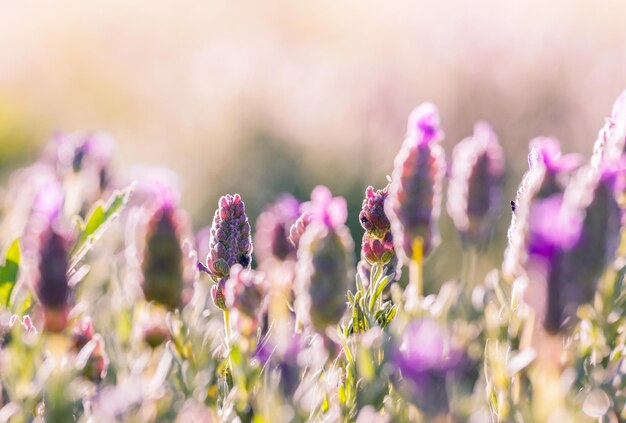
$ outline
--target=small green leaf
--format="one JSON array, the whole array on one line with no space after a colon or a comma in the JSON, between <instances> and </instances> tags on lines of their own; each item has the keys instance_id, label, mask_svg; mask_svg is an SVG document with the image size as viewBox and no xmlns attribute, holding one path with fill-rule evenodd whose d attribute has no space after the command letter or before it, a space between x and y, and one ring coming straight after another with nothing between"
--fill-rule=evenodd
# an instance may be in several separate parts
<instances>
[{"instance_id":1,"label":"small green leaf","mask_svg":"<svg viewBox=\"0 0 626 423\"><path fill-rule=\"evenodd\" d=\"M11 296L17 280L21 255L19 244L19 239L15 239L9 247L5 255L5 263L0 268L0 303L4 305L5 307L10 308L11 304Z\"/></svg>"},{"instance_id":2,"label":"small green leaf","mask_svg":"<svg viewBox=\"0 0 626 423\"><path fill-rule=\"evenodd\" d=\"M388 275L378 280L375 286L374 291L370 299L369 303L369 307L370 311L374 311L376 304L376 302L382 293L382 292L391 281L391 277L392 276Z\"/></svg>"},{"instance_id":3,"label":"small green leaf","mask_svg":"<svg viewBox=\"0 0 626 423\"><path fill-rule=\"evenodd\" d=\"M72 252L70 263L70 273L92 247L97 240L101 238L112 222L119 214L123 208L127 203L134 188L134 184L123 190L114 192L110 198L106 206L100 201L86 219L86 221L79 220L78 225L79 233L78 240Z\"/></svg>"}]
</instances>

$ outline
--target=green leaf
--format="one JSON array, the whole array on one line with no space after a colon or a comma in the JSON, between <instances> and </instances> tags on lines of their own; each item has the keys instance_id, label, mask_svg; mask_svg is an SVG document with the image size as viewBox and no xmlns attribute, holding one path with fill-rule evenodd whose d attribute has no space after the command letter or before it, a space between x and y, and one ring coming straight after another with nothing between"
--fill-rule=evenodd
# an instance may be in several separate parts
<instances>
[{"instance_id":1,"label":"green leaf","mask_svg":"<svg viewBox=\"0 0 626 423\"><path fill-rule=\"evenodd\" d=\"M15 239L9 247L5 255L5 263L0 268L0 303L9 308L11 305L11 296L17 280L21 255L19 244L19 239Z\"/></svg>"},{"instance_id":2,"label":"green leaf","mask_svg":"<svg viewBox=\"0 0 626 423\"><path fill-rule=\"evenodd\" d=\"M369 307L370 311L374 311L376 304L376 302L382 293L385 288L391 281L391 277L392 276L388 275L378 280L374 288L373 294L369 302Z\"/></svg>"},{"instance_id":3,"label":"green leaf","mask_svg":"<svg viewBox=\"0 0 626 423\"><path fill-rule=\"evenodd\" d=\"M134 188L134 184L123 190L114 192L105 206L100 200L85 221L79 220L78 225L79 233L78 240L72 252L70 263L70 273L80 261L102 236L127 203Z\"/></svg>"}]
</instances>

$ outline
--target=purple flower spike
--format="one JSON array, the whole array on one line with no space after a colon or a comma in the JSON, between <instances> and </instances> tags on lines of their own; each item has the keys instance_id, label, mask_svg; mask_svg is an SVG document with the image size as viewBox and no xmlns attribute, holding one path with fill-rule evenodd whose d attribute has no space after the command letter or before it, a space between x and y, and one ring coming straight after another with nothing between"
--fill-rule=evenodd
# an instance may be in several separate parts
<instances>
[{"instance_id":1,"label":"purple flower spike","mask_svg":"<svg viewBox=\"0 0 626 423\"><path fill-rule=\"evenodd\" d=\"M170 309L174 309L180 306L182 302L182 294L184 286L183 265L183 254L180 237L181 215L169 202L165 202L161 207L155 210L148 221L146 233L146 242L142 266L143 280L142 287L146 300L160 304Z\"/></svg>"},{"instance_id":2,"label":"purple flower spike","mask_svg":"<svg viewBox=\"0 0 626 423\"><path fill-rule=\"evenodd\" d=\"M329 326L337 324L343 315L346 308L346 299L345 295L352 277L351 271L353 263L353 242L348 229L341 222L345 222L345 200L332 197L326 187L314 189L310 203L312 220L307 226L299 242L298 251L298 265L296 271L296 308L303 321L311 323L317 331L322 332ZM335 209L334 213L328 210Z\"/></svg>"},{"instance_id":3,"label":"purple flower spike","mask_svg":"<svg viewBox=\"0 0 626 423\"><path fill-rule=\"evenodd\" d=\"M475 125L473 137L466 138L454 148L447 204L448 211L459 233L464 246L471 245L479 247L484 246L490 238L494 223L501 210L502 198L502 188L504 176L504 154L490 125L485 122L480 122Z\"/></svg>"},{"instance_id":4,"label":"purple flower spike","mask_svg":"<svg viewBox=\"0 0 626 423\"><path fill-rule=\"evenodd\" d=\"M386 234L390 231L390 223L385 213L384 204L389 194L389 186L387 186L381 190L375 191L372 186L368 186L365 192L365 199L363 200L362 209L359 215L359 220L362 226L367 232L380 239L384 238Z\"/></svg>"},{"instance_id":5,"label":"purple flower spike","mask_svg":"<svg viewBox=\"0 0 626 423\"><path fill-rule=\"evenodd\" d=\"M400 373L396 380L401 392L415 401L422 411L431 416L448 411L448 398L446 390L446 379L460 377L466 372L468 361L463 351L455 348L451 345L451 340L445 329L434 321L427 319L411 322L398 339L390 345L389 357L392 363Z\"/></svg>"},{"instance_id":6,"label":"purple flower spike","mask_svg":"<svg viewBox=\"0 0 626 423\"><path fill-rule=\"evenodd\" d=\"M249 222L245 211L245 205L239 194L222 196L219 201L219 207L215 213L211 229L209 245L210 250L206 260L206 268L209 274L216 282L223 278L227 278L231 267L237 263L248 269L251 263L252 245Z\"/></svg>"},{"instance_id":7,"label":"purple flower spike","mask_svg":"<svg viewBox=\"0 0 626 423\"><path fill-rule=\"evenodd\" d=\"M390 221L396 248L407 263L413 255L413 242L420 237L423 243L423 252L426 257L439 242L437 222L441 206L441 190L446 167L444 150L436 141L444 136L438 127L439 120L435 107L427 103L419 107L413 112L409 121L409 132L401 149L395 160L388 200L385 206L385 211Z\"/></svg>"},{"instance_id":8,"label":"purple flower spike","mask_svg":"<svg viewBox=\"0 0 626 423\"><path fill-rule=\"evenodd\" d=\"M272 257L280 261L289 260L295 260L296 248L289 238L291 228L300 215L300 202L288 193L280 197L277 201L260 214L256 222L256 230L254 238L255 254L259 263L263 263Z\"/></svg>"}]
</instances>

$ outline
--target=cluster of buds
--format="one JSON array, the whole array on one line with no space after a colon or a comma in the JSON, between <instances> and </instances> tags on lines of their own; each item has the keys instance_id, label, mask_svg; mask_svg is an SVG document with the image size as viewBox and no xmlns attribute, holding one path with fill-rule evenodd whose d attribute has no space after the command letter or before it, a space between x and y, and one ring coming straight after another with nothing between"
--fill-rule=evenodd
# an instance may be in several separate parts
<instances>
[{"instance_id":1,"label":"cluster of buds","mask_svg":"<svg viewBox=\"0 0 626 423\"><path fill-rule=\"evenodd\" d=\"M424 103L412 112L409 118L407 136L400 151L395 159L389 195L385 208L390 221L397 252L407 263L413 256L413 248L416 241L422 243L423 255L427 256L439 242L437 222L441 206L441 190L446 167L444 151L439 142L443 137L443 133L440 129L438 112L434 104Z\"/></svg>"},{"instance_id":2,"label":"cluster of buds","mask_svg":"<svg viewBox=\"0 0 626 423\"><path fill-rule=\"evenodd\" d=\"M100 335L94 332L93 324L90 319L83 319L74 327L71 337L71 350L77 357L77 365L83 377L95 383L99 382L106 376L108 364L108 359L104 347L104 340Z\"/></svg>"},{"instance_id":3,"label":"cluster of buds","mask_svg":"<svg viewBox=\"0 0 626 423\"><path fill-rule=\"evenodd\" d=\"M361 255L362 259L358 267L361 279L365 284L369 283L368 271L372 265L377 264L383 266L389 266L395 274L397 280L400 275L400 269L397 257L395 253L393 238L391 231L391 225L385 211L385 203L389 194L389 184L382 189L375 191L371 185L367 187L359 216L359 220L361 225L365 230L362 240L361 247Z\"/></svg>"},{"instance_id":4,"label":"cluster of buds","mask_svg":"<svg viewBox=\"0 0 626 423\"><path fill-rule=\"evenodd\" d=\"M447 209L458 231L464 247L472 246L480 248L486 245L492 233L495 221L501 210L504 175L504 154L496 136L489 124L485 122L479 122L475 125L473 136L465 139L458 143L453 152L450 180L448 191Z\"/></svg>"},{"instance_id":5,"label":"cluster of buds","mask_svg":"<svg viewBox=\"0 0 626 423\"><path fill-rule=\"evenodd\" d=\"M238 264L246 269L250 269L252 249L251 228L245 210L245 205L239 194L222 196L219 200L217 209L214 216L210 231L209 244L209 250L206 260L206 266L198 262L198 268L202 271L208 273L215 283L212 287L211 292L212 299L217 307L223 310L227 309L224 294L224 287L229 276L231 267Z\"/></svg>"},{"instance_id":6,"label":"cluster of buds","mask_svg":"<svg viewBox=\"0 0 626 423\"><path fill-rule=\"evenodd\" d=\"M311 323L317 331L324 332L327 327L337 324L345 312L346 306L345 294L348 289L353 261L353 244L349 231L345 225L347 210L345 199L341 197L333 198L329 188L319 185L312 191L311 201L303 205L304 212L310 213L311 219L299 241L298 252L298 266L296 272L296 310L303 321Z\"/></svg>"},{"instance_id":7,"label":"cluster of buds","mask_svg":"<svg viewBox=\"0 0 626 423\"><path fill-rule=\"evenodd\" d=\"M267 302L269 290L269 283L263 273L252 270L244 269L240 264L236 264L231 268L229 277L225 284L224 295L224 303L227 308L234 311L233 317L233 321L239 333L245 336L251 336L260 325L261 319L267 308Z\"/></svg>"},{"instance_id":8,"label":"cluster of buds","mask_svg":"<svg viewBox=\"0 0 626 423\"><path fill-rule=\"evenodd\" d=\"M183 294L185 283L185 278L183 264L183 251L181 245L181 228L183 220L182 214L171 202L166 200L153 210L149 218L146 228L144 253L142 265L143 280L142 287L146 300L160 304L169 309L175 309L183 303Z\"/></svg>"},{"instance_id":9,"label":"cluster of buds","mask_svg":"<svg viewBox=\"0 0 626 423\"><path fill-rule=\"evenodd\" d=\"M279 261L291 260L295 261L296 255L296 249L289 237L291 228L300 215L300 202L295 198L289 194L283 194L275 203L271 205L262 212L257 219L256 224L256 231L254 237L254 246L255 256L261 265L272 258Z\"/></svg>"}]
</instances>

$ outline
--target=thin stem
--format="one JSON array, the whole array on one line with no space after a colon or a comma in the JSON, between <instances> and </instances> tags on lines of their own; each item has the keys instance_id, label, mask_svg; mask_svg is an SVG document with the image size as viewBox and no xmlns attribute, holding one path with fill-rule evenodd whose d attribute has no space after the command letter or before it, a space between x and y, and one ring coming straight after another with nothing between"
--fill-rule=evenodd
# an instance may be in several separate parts
<instances>
[{"instance_id":1,"label":"thin stem","mask_svg":"<svg viewBox=\"0 0 626 423\"><path fill-rule=\"evenodd\" d=\"M468 275L466 283L466 287L469 291L476 283L476 276L478 261L478 252L475 247L471 247L468 251L469 260L468 271Z\"/></svg>"}]
</instances>

